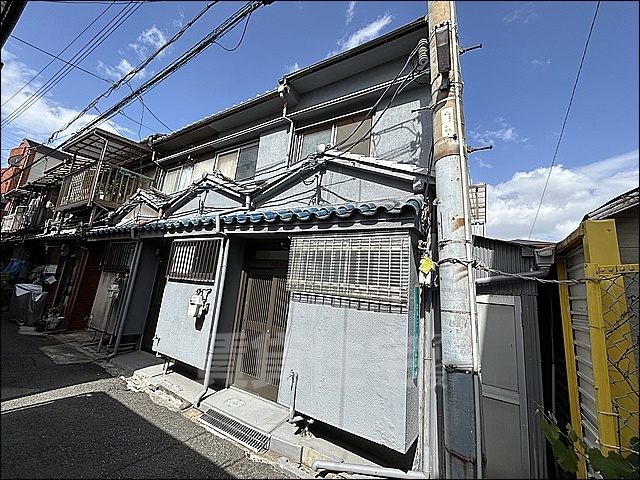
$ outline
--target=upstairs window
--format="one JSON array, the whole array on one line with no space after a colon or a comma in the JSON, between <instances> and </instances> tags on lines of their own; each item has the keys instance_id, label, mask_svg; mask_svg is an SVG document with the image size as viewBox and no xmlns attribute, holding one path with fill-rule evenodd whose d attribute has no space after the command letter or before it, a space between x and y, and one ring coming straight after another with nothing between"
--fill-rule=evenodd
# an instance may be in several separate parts
<instances>
[{"instance_id":1,"label":"upstairs window","mask_svg":"<svg viewBox=\"0 0 640 480\"><path fill-rule=\"evenodd\" d=\"M336 148L343 152L348 150L350 153L369 156L371 136L369 131L372 124L371 117L364 120L365 114L352 115L344 116L305 128L299 132L297 141L298 147L298 153L297 158L301 160L305 159L308 155L316 151L316 147L320 144L340 145Z\"/></svg>"},{"instance_id":2,"label":"upstairs window","mask_svg":"<svg viewBox=\"0 0 640 480\"><path fill-rule=\"evenodd\" d=\"M254 144L244 146L218 154L216 162L216 170L218 170L227 178L238 181L248 179L254 176L255 172L258 155L258 144Z\"/></svg>"},{"instance_id":3,"label":"upstairs window","mask_svg":"<svg viewBox=\"0 0 640 480\"><path fill-rule=\"evenodd\" d=\"M186 189L189 185L191 181L193 169L193 166L189 164L170 169L165 172L162 182L162 186L160 190L164 193L169 194Z\"/></svg>"}]
</instances>

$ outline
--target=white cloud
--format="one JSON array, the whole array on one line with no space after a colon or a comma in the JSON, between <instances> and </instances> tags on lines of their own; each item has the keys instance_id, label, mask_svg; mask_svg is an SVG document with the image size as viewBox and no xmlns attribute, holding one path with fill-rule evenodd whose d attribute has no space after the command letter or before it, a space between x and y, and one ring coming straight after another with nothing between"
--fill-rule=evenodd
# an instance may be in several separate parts
<instances>
[{"instance_id":1,"label":"white cloud","mask_svg":"<svg viewBox=\"0 0 640 480\"><path fill-rule=\"evenodd\" d=\"M578 227L584 215L595 209L615 197L638 186L638 174L639 151L634 151L571 169L558 165L553 168L531 239L557 242L563 240ZM528 238L549 172L549 168L540 168L527 172L516 172L509 181L493 186L487 185L487 226L486 233L488 237L505 239Z\"/></svg>"},{"instance_id":2,"label":"white cloud","mask_svg":"<svg viewBox=\"0 0 640 480\"><path fill-rule=\"evenodd\" d=\"M134 52L139 59L144 60L167 43L166 35L154 25L144 31L137 37L137 42L128 44L126 50ZM121 57L119 63L114 66L108 65L101 61L98 61L97 72L111 79L118 80L123 77L135 67L130 61L125 58L125 51L119 48L118 52ZM137 73L135 77L140 80L145 78L150 74L144 69ZM156 58L161 58L171 52L172 47L168 47L159 54ZM181 14L183 19L185 14Z\"/></svg>"},{"instance_id":3,"label":"white cloud","mask_svg":"<svg viewBox=\"0 0 640 480\"><path fill-rule=\"evenodd\" d=\"M487 163L480 158L474 158L474 160L478 165L481 168L492 169L493 167L493 165L489 163Z\"/></svg>"},{"instance_id":4,"label":"white cloud","mask_svg":"<svg viewBox=\"0 0 640 480\"><path fill-rule=\"evenodd\" d=\"M384 28L392 22L393 16L390 12L386 12L384 15L380 16L374 21L352 34L345 41L344 39L337 41L338 49L331 52L326 56L329 57L355 47L370 40L377 37Z\"/></svg>"},{"instance_id":5,"label":"white cloud","mask_svg":"<svg viewBox=\"0 0 640 480\"><path fill-rule=\"evenodd\" d=\"M24 137L45 144L52 133L60 128L77 115L80 110L57 101L49 94L44 95L32 104L29 100L32 96L44 83L38 78L17 94L15 93L38 73L18 60L16 56L2 48L2 59L5 64L1 71L1 78L2 88L0 92L1 102L7 104L2 107L1 114L3 121L10 115L24 104L30 106L2 130L12 137ZM87 112L66 131L61 133L61 137L74 132L98 116ZM100 127L117 133L114 128L105 123ZM5 150L2 151L3 164L5 161ZM6 145L3 140L3 148L13 148ZM60 141L50 144L54 147ZM116 125L117 130L123 129ZM15 98L10 98L15 94Z\"/></svg>"},{"instance_id":6,"label":"white cloud","mask_svg":"<svg viewBox=\"0 0 640 480\"><path fill-rule=\"evenodd\" d=\"M545 59L547 60L542 60L536 59L532 60L531 63L534 67L539 67L552 64L549 58Z\"/></svg>"},{"instance_id":7,"label":"white cloud","mask_svg":"<svg viewBox=\"0 0 640 480\"><path fill-rule=\"evenodd\" d=\"M285 70L287 74L299 70L300 68L297 62L296 62L292 65L285 65Z\"/></svg>"},{"instance_id":8,"label":"white cloud","mask_svg":"<svg viewBox=\"0 0 640 480\"><path fill-rule=\"evenodd\" d=\"M123 77L128 73L135 68L126 59L122 58L117 66L113 67L104 64L100 61L98 62L97 71L101 74L109 78L116 80L118 80ZM144 79L147 75L146 69L144 69L139 72L135 75L139 79Z\"/></svg>"},{"instance_id":9,"label":"white cloud","mask_svg":"<svg viewBox=\"0 0 640 480\"><path fill-rule=\"evenodd\" d=\"M473 130L468 131L468 136L483 146L495 144L496 140L500 140L506 142L526 143L528 138L523 137L517 132L515 128L508 124L502 117L495 118L495 121L499 128L492 130L481 130L480 127Z\"/></svg>"},{"instance_id":10,"label":"white cloud","mask_svg":"<svg viewBox=\"0 0 640 480\"><path fill-rule=\"evenodd\" d=\"M346 12L346 23L348 26L352 20L355 14L355 9L357 2L358 1L350 1L349 4L348 8Z\"/></svg>"},{"instance_id":11,"label":"white cloud","mask_svg":"<svg viewBox=\"0 0 640 480\"><path fill-rule=\"evenodd\" d=\"M136 43L129 44L128 47L136 53L140 59L146 59L152 52L157 50L165 44L167 43L167 39L164 33L154 25L153 26L144 31L139 35ZM160 58L167 54L170 48L161 52L157 58Z\"/></svg>"},{"instance_id":12,"label":"white cloud","mask_svg":"<svg viewBox=\"0 0 640 480\"><path fill-rule=\"evenodd\" d=\"M184 13L182 11L178 11L180 19L174 19L172 23L174 27L178 28L182 28L184 24L183 21L185 17Z\"/></svg>"},{"instance_id":13,"label":"white cloud","mask_svg":"<svg viewBox=\"0 0 640 480\"><path fill-rule=\"evenodd\" d=\"M503 21L508 24L517 21L524 23L528 23L536 18L539 15L533 11L533 3L528 3L525 7L518 9L511 13L504 16Z\"/></svg>"}]
</instances>

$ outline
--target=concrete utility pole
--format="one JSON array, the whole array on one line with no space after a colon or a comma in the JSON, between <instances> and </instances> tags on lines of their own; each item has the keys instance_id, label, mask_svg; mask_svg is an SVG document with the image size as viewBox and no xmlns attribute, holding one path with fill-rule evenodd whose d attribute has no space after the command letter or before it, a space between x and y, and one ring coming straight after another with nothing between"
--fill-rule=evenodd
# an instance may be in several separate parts
<instances>
[{"instance_id":1,"label":"concrete utility pole","mask_svg":"<svg viewBox=\"0 0 640 480\"><path fill-rule=\"evenodd\" d=\"M474 275L473 267L468 263L472 258L472 240L466 138L462 101L462 82L459 62L458 29L455 13L455 3L451 1L428 1L430 67L431 71L431 106L433 110L433 134L436 183L440 293L444 407L445 478L483 478L482 447L481 385L479 371L479 350Z\"/></svg>"}]
</instances>

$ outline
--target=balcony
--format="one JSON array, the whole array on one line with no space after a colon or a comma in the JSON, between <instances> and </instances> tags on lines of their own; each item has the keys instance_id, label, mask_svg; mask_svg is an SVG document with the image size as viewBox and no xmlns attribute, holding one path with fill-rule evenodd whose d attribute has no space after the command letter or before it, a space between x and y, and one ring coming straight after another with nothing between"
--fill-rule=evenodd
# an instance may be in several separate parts
<instances>
[{"instance_id":1,"label":"balcony","mask_svg":"<svg viewBox=\"0 0 640 480\"><path fill-rule=\"evenodd\" d=\"M28 215L26 206L19 206L14 213L3 216L0 229L1 233L10 233L15 232L24 228L28 227L30 222L30 215Z\"/></svg>"},{"instance_id":2,"label":"balcony","mask_svg":"<svg viewBox=\"0 0 640 480\"><path fill-rule=\"evenodd\" d=\"M151 178L105 162L90 165L63 178L61 190L57 205L57 210L70 210L95 204L107 209L114 209L126 202L138 188L148 188L152 182Z\"/></svg>"}]
</instances>

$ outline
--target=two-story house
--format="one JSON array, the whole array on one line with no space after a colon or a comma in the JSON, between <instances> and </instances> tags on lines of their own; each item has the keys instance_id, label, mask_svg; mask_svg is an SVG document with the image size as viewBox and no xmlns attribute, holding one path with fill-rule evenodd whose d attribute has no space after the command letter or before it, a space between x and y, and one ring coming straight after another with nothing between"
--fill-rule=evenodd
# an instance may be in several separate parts
<instances>
[{"instance_id":1,"label":"two-story house","mask_svg":"<svg viewBox=\"0 0 640 480\"><path fill-rule=\"evenodd\" d=\"M430 338L433 315L430 300L420 293L418 268L423 252L429 253L434 179L431 164L432 127L429 106L429 69L418 66L417 44L427 36L426 19L420 19L365 44L282 77L272 90L167 135L150 138L154 159L161 168L155 190L135 198L110 217L113 225L86 230L88 243L108 241L122 250L99 288L93 307L93 322L110 323L114 337L113 356L123 344L134 344L164 357L168 363L199 378L203 388L192 403L219 414L216 394L246 392L289 410L294 423L316 422L401 457L410 465L415 454L421 393L420 338Z\"/></svg>"}]
</instances>

